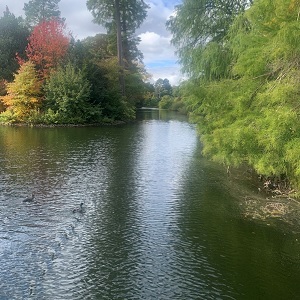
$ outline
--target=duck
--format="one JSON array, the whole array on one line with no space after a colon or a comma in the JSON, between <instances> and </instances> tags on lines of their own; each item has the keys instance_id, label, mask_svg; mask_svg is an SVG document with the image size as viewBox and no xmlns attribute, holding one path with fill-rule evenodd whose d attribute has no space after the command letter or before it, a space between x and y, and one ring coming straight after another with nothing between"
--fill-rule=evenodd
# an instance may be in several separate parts
<instances>
[{"instance_id":1,"label":"duck","mask_svg":"<svg viewBox=\"0 0 300 300\"><path fill-rule=\"evenodd\" d=\"M27 203L32 202L33 202L35 197L34 193L31 193L33 194L29 197L28 197L22 201L26 203L27 201Z\"/></svg>"},{"instance_id":2,"label":"duck","mask_svg":"<svg viewBox=\"0 0 300 300\"><path fill-rule=\"evenodd\" d=\"M84 213L85 209L84 211L83 204L85 203L81 202L80 204L80 208L75 208L73 209L73 213Z\"/></svg>"}]
</instances>

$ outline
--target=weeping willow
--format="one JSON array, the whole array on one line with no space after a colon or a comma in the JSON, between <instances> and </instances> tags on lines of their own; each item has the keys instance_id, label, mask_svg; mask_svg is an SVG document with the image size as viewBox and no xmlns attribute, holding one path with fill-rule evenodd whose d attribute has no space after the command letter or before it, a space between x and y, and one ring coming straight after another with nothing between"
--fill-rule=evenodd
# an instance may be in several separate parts
<instances>
[{"instance_id":1,"label":"weeping willow","mask_svg":"<svg viewBox=\"0 0 300 300\"><path fill-rule=\"evenodd\" d=\"M190 79L182 89L186 91L185 96L193 119L197 123L203 146L203 153L214 160L229 165L238 166L245 163L251 166L259 173L266 176L287 176L294 186L300 187L300 37L300 0L256 0L251 7L236 16L221 41L209 41L199 48L194 47L186 52L182 52L181 56L190 55L185 61L185 70L191 69L199 76Z\"/></svg>"}]
</instances>

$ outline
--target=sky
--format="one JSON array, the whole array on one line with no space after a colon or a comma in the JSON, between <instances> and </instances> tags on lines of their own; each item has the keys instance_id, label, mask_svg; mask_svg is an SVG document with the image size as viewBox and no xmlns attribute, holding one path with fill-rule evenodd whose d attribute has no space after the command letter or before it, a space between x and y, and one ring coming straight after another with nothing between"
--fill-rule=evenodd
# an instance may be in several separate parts
<instances>
[{"instance_id":1,"label":"sky","mask_svg":"<svg viewBox=\"0 0 300 300\"><path fill-rule=\"evenodd\" d=\"M167 30L165 26L166 21L174 12L175 5L180 4L183 0L144 0L150 7L148 11L148 16L136 33L141 39L139 48L144 55L144 62L146 69L152 76L153 83L159 78L167 78L173 86L180 83L182 77L175 53L175 49L170 43L171 35ZM105 29L97 24L93 23L93 18L91 12L86 9L86 0L61 0L59 6L62 17L66 18L66 23L68 28L76 39L82 39L88 36L93 36L99 33L104 33ZM23 10L24 4L30 1L14 0L0 0L0 16L2 16L7 4L9 9L16 17L25 15Z\"/></svg>"}]
</instances>

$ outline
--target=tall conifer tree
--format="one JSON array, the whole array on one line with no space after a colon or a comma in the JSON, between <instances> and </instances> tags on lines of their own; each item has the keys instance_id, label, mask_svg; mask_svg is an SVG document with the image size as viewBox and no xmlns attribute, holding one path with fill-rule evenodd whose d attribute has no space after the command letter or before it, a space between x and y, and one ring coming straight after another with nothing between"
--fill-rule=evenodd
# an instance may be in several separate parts
<instances>
[{"instance_id":1,"label":"tall conifer tree","mask_svg":"<svg viewBox=\"0 0 300 300\"><path fill-rule=\"evenodd\" d=\"M142 23L146 17L148 7L143 0L87 0L87 6L94 16L94 21L99 24L105 26L109 34L115 34L117 41L117 48L119 64L121 71L124 69L124 59L128 65L131 65L132 61L138 59L138 57L134 57L133 53L138 53L137 46L138 41L134 36L135 31ZM121 73L120 81L122 94L124 95L124 79Z\"/></svg>"},{"instance_id":2,"label":"tall conifer tree","mask_svg":"<svg viewBox=\"0 0 300 300\"><path fill-rule=\"evenodd\" d=\"M59 1L61 0L30 0L29 2L24 4L24 6L23 10L25 11L26 21L30 26L34 26L38 24L43 21L47 21L52 19L54 18L59 20L61 15L58 5Z\"/></svg>"}]
</instances>

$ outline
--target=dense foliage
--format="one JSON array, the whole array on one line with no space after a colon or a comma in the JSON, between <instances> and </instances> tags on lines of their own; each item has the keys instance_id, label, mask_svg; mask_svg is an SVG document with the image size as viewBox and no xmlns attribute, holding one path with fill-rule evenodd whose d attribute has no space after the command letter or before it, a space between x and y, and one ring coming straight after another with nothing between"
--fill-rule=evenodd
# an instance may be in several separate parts
<instances>
[{"instance_id":1,"label":"dense foliage","mask_svg":"<svg viewBox=\"0 0 300 300\"><path fill-rule=\"evenodd\" d=\"M18 120L19 121L26 121L35 114L37 113L40 106L41 87L41 83L37 75L34 64L30 61L22 64L13 82L7 84L7 94L1 98L7 109L3 114L3 115L12 121Z\"/></svg>"},{"instance_id":2,"label":"dense foliage","mask_svg":"<svg viewBox=\"0 0 300 300\"><path fill-rule=\"evenodd\" d=\"M300 4L299 0L256 0L250 8L241 13L237 13L230 26L226 26L226 34L219 40L209 39L199 47L195 44L190 51L185 48L185 44L178 41L176 35L174 42L179 49L184 69L188 71L194 76L183 85L185 91L184 96L189 105L192 117L197 122L204 146L204 154L217 161L236 166L246 163L254 168L258 173L268 176L287 177L296 185L300 186L300 169L299 165L300 151L299 103L300 79L300 38L299 34L300 24L299 16ZM180 24L185 22L180 8L177 16L168 24L175 32ZM190 30L185 39L197 38L197 34ZM199 1L184 1L183 6L188 3Z\"/></svg>"},{"instance_id":3,"label":"dense foliage","mask_svg":"<svg viewBox=\"0 0 300 300\"><path fill-rule=\"evenodd\" d=\"M87 8L92 12L95 22L106 27L109 35L111 43L115 43L117 52L119 68L119 79L121 95L125 100L126 96L126 79L126 74L135 73L135 77L141 71L139 66L142 61L142 54L138 49L137 45L139 44L140 40L135 34L136 29L140 27L147 15L147 9L148 7L143 0L87 0Z\"/></svg>"},{"instance_id":4,"label":"dense foliage","mask_svg":"<svg viewBox=\"0 0 300 300\"><path fill-rule=\"evenodd\" d=\"M65 27L63 23L54 19L47 21L43 21L33 28L32 32L28 39L28 44L26 48L26 52L27 56L35 65L40 73L42 77L47 77L52 69L58 66L62 58L66 55L69 45L69 38L65 32Z\"/></svg>"},{"instance_id":5,"label":"dense foliage","mask_svg":"<svg viewBox=\"0 0 300 300\"><path fill-rule=\"evenodd\" d=\"M0 17L0 80L13 80L13 74L17 71L19 67L18 63L16 59L16 54L17 52L20 58L25 58L25 48L27 44L27 39L29 35L29 31L23 24L22 18L16 18L7 7L1 19Z\"/></svg>"},{"instance_id":6,"label":"dense foliage","mask_svg":"<svg viewBox=\"0 0 300 300\"><path fill-rule=\"evenodd\" d=\"M149 84L144 82L148 79L142 60L142 54L137 47L139 40L135 35L135 31L145 19L148 7L142 0L88 1L87 3L97 23L104 24L107 30L107 34L101 34L79 41L75 41L66 30L66 26L58 8L59 0L32 0L24 5L25 19L20 18L16 19L7 9L0 21L0 47L0 123L22 122L27 123L95 123L134 119L136 107L143 106L146 100ZM119 50L118 44L122 46Z\"/></svg>"},{"instance_id":7,"label":"dense foliage","mask_svg":"<svg viewBox=\"0 0 300 300\"><path fill-rule=\"evenodd\" d=\"M47 81L45 87L45 107L47 108L45 116L45 123L85 123L89 121L98 121L101 114L100 108L93 106L89 103L89 99L91 91L91 85L81 70L77 70L74 66L69 63L64 67L60 67L55 71L53 73Z\"/></svg>"},{"instance_id":8,"label":"dense foliage","mask_svg":"<svg viewBox=\"0 0 300 300\"><path fill-rule=\"evenodd\" d=\"M42 22L47 21L49 21L54 18L58 20L60 20L60 13L59 9L58 4L61 0L30 0L29 2L24 4L24 10L26 18L25 19L26 23L30 26L35 26Z\"/></svg>"}]
</instances>

